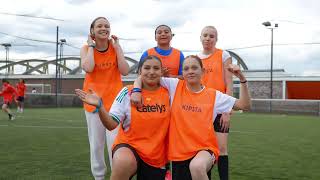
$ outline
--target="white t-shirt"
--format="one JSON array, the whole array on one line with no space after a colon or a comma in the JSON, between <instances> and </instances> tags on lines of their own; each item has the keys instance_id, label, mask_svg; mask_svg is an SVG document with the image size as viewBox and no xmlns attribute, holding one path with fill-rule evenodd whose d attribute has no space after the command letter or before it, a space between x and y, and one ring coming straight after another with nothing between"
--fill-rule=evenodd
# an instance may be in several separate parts
<instances>
[{"instance_id":1,"label":"white t-shirt","mask_svg":"<svg viewBox=\"0 0 320 180\"><path fill-rule=\"evenodd\" d=\"M113 119L114 120L119 123L122 123L122 128L126 131L129 129L131 121L131 109L129 92L127 87L124 87L118 94L115 99L110 109L109 113L110 115Z\"/></svg>"},{"instance_id":2,"label":"white t-shirt","mask_svg":"<svg viewBox=\"0 0 320 180\"><path fill-rule=\"evenodd\" d=\"M236 99L236 98L233 97L216 90L216 98L214 107L213 118L214 116L213 120L216 118L217 114L228 113L231 111L235 103ZM162 86L168 89L170 97L170 101L171 107L173 102L176 90L179 80L180 79L174 78L168 78L162 77L160 81L161 86ZM205 87L203 89L196 93L201 93Z\"/></svg>"},{"instance_id":3,"label":"white t-shirt","mask_svg":"<svg viewBox=\"0 0 320 180\"><path fill-rule=\"evenodd\" d=\"M231 56L228 51L223 50L222 57L223 63L229 58L231 58ZM209 57L210 55L211 57L211 54L207 55L202 53L201 51L199 54L196 55L201 59L204 59Z\"/></svg>"}]
</instances>

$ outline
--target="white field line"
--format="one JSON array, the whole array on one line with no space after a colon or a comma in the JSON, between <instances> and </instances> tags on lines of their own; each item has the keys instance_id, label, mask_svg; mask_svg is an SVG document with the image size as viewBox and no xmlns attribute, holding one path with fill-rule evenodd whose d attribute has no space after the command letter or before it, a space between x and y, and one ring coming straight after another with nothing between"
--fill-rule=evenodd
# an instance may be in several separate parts
<instances>
[{"instance_id":1,"label":"white field line","mask_svg":"<svg viewBox=\"0 0 320 180\"><path fill-rule=\"evenodd\" d=\"M53 118L41 117L37 117L34 119L45 120L53 121L68 122L82 122L80 121L68 119L64 119L62 120L59 118ZM20 115L17 115L16 118L20 119L24 119L24 116Z\"/></svg>"},{"instance_id":2,"label":"white field line","mask_svg":"<svg viewBox=\"0 0 320 180\"><path fill-rule=\"evenodd\" d=\"M60 129L87 129L87 127L75 126L41 126L25 125L12 125L15 127L21 127L25 128L23 127L34 128L45 128Z\"/></svg>"},{"instance_id":3,"label":"white field line","mask_svg":"<svg viewBox=\"0 0 320 180\"><path fill-rule=\"evenodd\" d=\"M77 126L42 126L26 125L17 125L11 124L10 127L27 128L42 128L57 129L87 129L87 127ZM9 126L9 125L0 125L0 127L9 127Z\"/></svg>"},{"instance_id":4,"label":"white field line","mask_svg":"<svg viewBox=\"0 0 320 180\"><path fill-rule=\"evenodd\" d=\"M15 127L33 128L48 128L65 129L79 129L86 128L88 127L76 126L44 126L26 125L16 125L12 124L14 125L9 125ZM82 121L70 120L61 120L57 118L57 119L52 118L40 117L35 118L38 119L52 121L69 122L80 122ZM262 132L248 131L234 131L230 130L230 133L234 133L249 134L263 134ZM19 120L20 118L24 119L23 116L19 115L17 117ZM8 125L0 125L0 127L8 127Z\"/></svg>"},{"instance_id":5,"label":"white field line","mask_svg":"<svg viewBox=\"0 0 320 180\"><path fill-rule=\"evenodd\" d=\"M11 125L10 126L22 128L43 128L60 129L85 129L88 127L78 126L43 126L27 125L15 125L13 124ZM262 134L264 133L245 131L230 131L230 133L234 133L251 134ZM0 127L8 127L9 125L0 125Z\"/></svg>"},{"instance_id":6,"label":"white field line","mask_svg":"<svg viewBox=\"0 0 320 180\"><path fill-rule=\"evenodd\" d=\"M87 129L87 127L85 126L48 126L30 125L19 125L11 124L9 125L0 125L0 127L9 127L26 128L42 128L59 129ZM57 118L55 120L55 118L37 117L34 119L45 120L52 121L69 122L80 122L82 121L70 120L71 119L67 120L68 119L61 120ZM18 120L18 122L20 118L22 120L25 118L21 115L17 115L15 120L14 121ZM9 120L8 122L10 122Z\"/></svg>"},{"instance_id":7,"label":"white field line","mask_svg":"<svg viewBox=\"0 0 320 180\"><path fill-rule=\"evenodd\" d=\"M248 134L265 134L261 132L247 131L231 131L230 129L229 133L235 133Z\"/></svg>"}]
</instances>

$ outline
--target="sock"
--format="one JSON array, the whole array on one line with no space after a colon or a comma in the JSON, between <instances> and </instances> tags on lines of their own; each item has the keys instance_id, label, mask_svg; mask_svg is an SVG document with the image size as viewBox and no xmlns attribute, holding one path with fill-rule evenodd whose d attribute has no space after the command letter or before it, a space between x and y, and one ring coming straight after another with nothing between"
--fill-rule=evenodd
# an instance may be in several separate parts
<instances>
[{"instance_id":1,"label":"sock","mask_svg":"<svg viewBox=\"0 0 320 180\"><path fill-rule=\"evenodd\" d=\"M227 180L229 179L228 172L228 164L229 166L228 159L228 155L222 155L224 156L219 156L218 163L218 168L220 180Z\"/></svg>"},{"instance_id":2,"label":"sock","mask_svg":"<svg viewBox=\"0 0 320 180\"><path fill-rule=\"evenodd\" d=\"M12 115L13 114L8 113L9 119L11 119Z\"/></svg>"}]
</instances>

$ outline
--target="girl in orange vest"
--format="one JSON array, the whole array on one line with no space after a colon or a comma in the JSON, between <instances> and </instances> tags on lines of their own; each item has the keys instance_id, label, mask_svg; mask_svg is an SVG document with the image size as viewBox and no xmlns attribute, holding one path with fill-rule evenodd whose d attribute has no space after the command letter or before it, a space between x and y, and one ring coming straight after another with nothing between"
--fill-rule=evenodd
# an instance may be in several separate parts
<instances>
[{"instance_id":1,"label":"girl in orange vest","mask_svg":"<svg viewBox=\"0 0 320 180\"><path fill-rule=\"evenodd\" d=\"M172 161L173 166L173 170L172 174L173 180L203 180L210 179L210 171L214 163L219 158L219 151L213 125L213 121L218 114L230 112L232 109L237 109L248 110L251 105L246 79L240 70L239 66L230 64L228 70L240 79L241 84L240 99L236 99L217 90L205 87L201 82L202 75L204 71L201 59L196 56L189 56L184 60L183 67L183 76L184 80L180 80L175 78L161 78L161 85L168 89L171 99L171 116L169 132L168 159ZM132 97L133 103L139 103L141 98L139 93L135 93ZM141 87L139 78L135 83L135 87Z\"/></svg>"},{"instance_id":2,"label":"girl in orange vest","mask_svg":"<svg viewBox=\"0 0 320 180\"><path fill-rule=\"evenodd\" d=\"M163 67L163 76L168 77L177 77L182 75L182 64L184 59L184 55L181 51L170 46L170 43L174 35L172 32L170 27L166 25L160 25L156 28L155 33L155 39L157 42L157 47L151 48L144 52L140 59L141 60L142 60L149 55L153 55L158 57L161 59Z\"/></svg>"},{"instance_id":3,"label":"girl in orange vest","mask_svg":"<svg viewBox=\"0 0 320 180\"><path fill-rule=\"evenodd\" d=\"M212 88L218 90L223 93L233 96L233 85L232 74L227 69L230 64L232 64L232 60L230 54L226 51L216 48L216 43L218 39L218 34L216 28L212 26L205 26L202 31L200 38L203 48L202 52L198 55L202 61L204 68L204 73L202 79L203 84L208 88ZM228 141L228 137L230 121L230 113L221 113L223 114L218 114L214 122L214 128L218 141L220 153L218 164L218 168L220 180L228 180L228 153L227 149Z\"/></svg>"},{"instance_id":4,"label":"girl in orange vest","mask_svg":"<svg viewBox=\"0 0 320 180\"><path fill-rule=\"evenodd\" d=\"M121 75L127 75L129 70L129 66L125 59L121 46L117 37L112 35L110 39L110 22L104 17L97 17L92 23L90 27L90 35L88 35L87 44L81 48L80 54L81 58L81 64L82 68L86 73L83 88L84 91L88 92L89 88L93 90L103 99L104 107L109 110L113 101L117 94L122 88ZM105 175L106 168L104 154L104 150L106 139L107 141L108 150L110 159L111 159L111 147L116 131L114 132L106 131L100 120L98 113L95 112L95 107L84 103L85 114L87 120L90 148L91 170L95 180L103 180Z\"/></svg>"},{"instance_id":5,"label":"girl in orange vest","mask_svg":"<svg viewBox=\"0 0 320 180\"><path fill-rule=\"evenodd\" d=\"M136 89L131 86L123 88L115 99L109 112L108 113L101 98L92 91L88 93L81 90L76 90L76 94L85 102L95 106L102 122L106 128L110 130L114 129L120 124L119 131L113 147L113 152L111 180L126 180L136 174L138 180L164 180L166 171L164 166L167 162L167 135L170 118L170 108L169 95L167 90L160 86L160 78L162 74L161 62L160 59L154 56L147 56L144 60L140 61L138 70L142 80L142 89ZM137 107L130 104L130 93L142 92L144 98L141 106Z\"/></svg>"}]
</instances>

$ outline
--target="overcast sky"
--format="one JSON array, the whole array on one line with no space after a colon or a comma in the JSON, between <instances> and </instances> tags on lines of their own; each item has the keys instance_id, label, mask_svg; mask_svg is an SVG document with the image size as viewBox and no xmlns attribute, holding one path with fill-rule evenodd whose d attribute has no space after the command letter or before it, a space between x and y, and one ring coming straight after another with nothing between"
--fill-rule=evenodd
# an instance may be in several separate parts
<instances>
[{"instance_id":1,"label":"overcast sky","mask_svg":"<svg viewBox=\"0 0 320 180\"><path fill-rule=\"evenodd\" d=\"M111 24L112 31L111 33L128 40L121 40L121 44L125 52L138 52L125 55L138 59L143 51L156 45L154 38L154 30L157 25L164 24L171 26L173 31L176 35L172 42L172 46L184 51L185 55L197 53L201 48L199 37L202 28L207 25L214 25L218 30L218 40L217 47L224 49L234 49L233 51L242 57L250 69L270 69L270 52L271 30L263 26L261 22L268 21L279 24L278 28L274 30L274 69L285 69L286 72L297 75L320 75L320 1L316 0L233 0L143 0L63 0L27 0L1 0L0 13L0 43L12 43L10 50L10 59L42 58L49 56L55 56L55 44L25 40L12 36L49 41L56 41L56 25L60 28L59 39L64 38L71 45L80 48L86 41L90 23L95 17L104 16L108 18ZM73 47L65 46L64 55L79 55L79 49ZM29 15L49 18L43 19L9 15L5 13ZM0 46L0 60L5 59L5 49ZM257 45L266 45L261 47L238 49L233 48L251 47ZM50 20L50 18L59 19L64 21Z\"/></svg>"}]
</instances>

